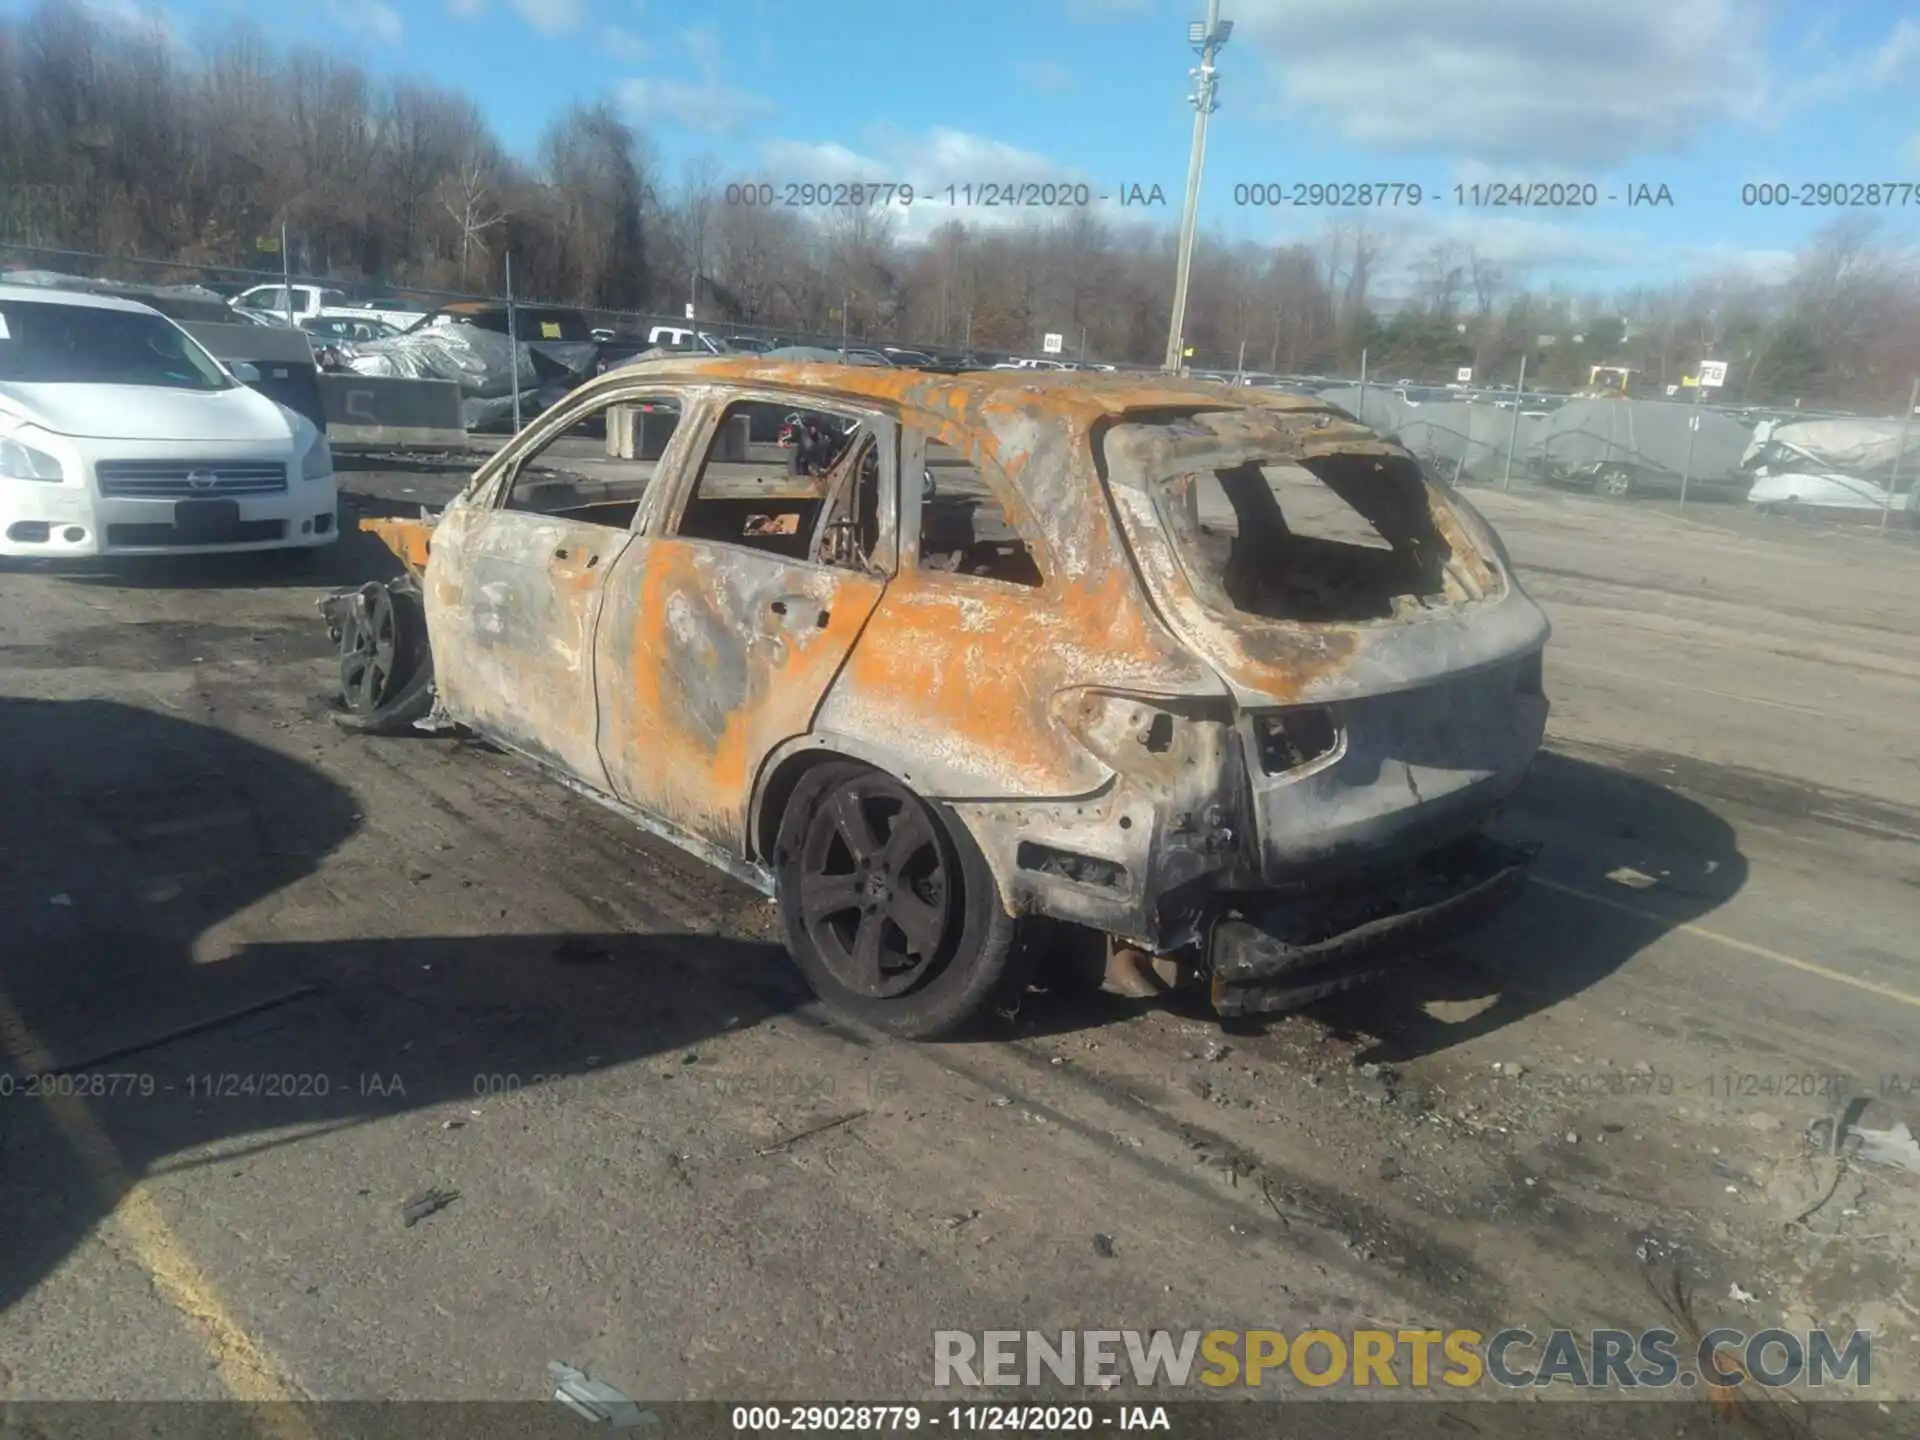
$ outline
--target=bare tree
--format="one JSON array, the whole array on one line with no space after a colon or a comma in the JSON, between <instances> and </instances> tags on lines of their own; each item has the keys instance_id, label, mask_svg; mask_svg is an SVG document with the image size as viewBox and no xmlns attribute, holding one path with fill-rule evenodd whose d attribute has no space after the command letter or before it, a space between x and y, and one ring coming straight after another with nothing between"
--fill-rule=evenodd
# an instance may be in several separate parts
<instances>
[{"instance_id":1,"label":"bare tree","mask_svg":"<svg viewBox=\"0 0 1920 1440\"><path fill-rule=\"evenodd\" d=\"M471 284L471 260L474 252L491 257L484 236L507 220L507 214L494 199L492 182L486 162L478 155L469 155L437 187L443 207L459 229L459 275L462 286Z\"/></svg>"}]
</instances>

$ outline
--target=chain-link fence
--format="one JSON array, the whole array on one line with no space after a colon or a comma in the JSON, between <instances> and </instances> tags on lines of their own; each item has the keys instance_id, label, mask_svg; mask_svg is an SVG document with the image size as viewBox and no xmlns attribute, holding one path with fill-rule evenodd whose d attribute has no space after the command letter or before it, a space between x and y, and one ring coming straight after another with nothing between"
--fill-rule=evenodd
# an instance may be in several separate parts
<instances>
[{"instance_id":1,"label":"chain-link fence","mask_svg":"<svg viewBox=\"0 0 1920 1440\"><path fill-rule=\"evenodd\" d=\"M1760 509L1847 512L1869 519L1884 513L1920 517L1920 427L1905 419L1856 417L1797 420L1790 416L1748 422L1727 413L1694 404L1614 398L1525 397L1487 402L1413 401L1397 388L1357 385L1322 391L1322 396L1415 453L1436 477L1458 485L1554 487L1618 497L1672 498L1678 501L1744 501Z\"/></svg>"}]
</instances>

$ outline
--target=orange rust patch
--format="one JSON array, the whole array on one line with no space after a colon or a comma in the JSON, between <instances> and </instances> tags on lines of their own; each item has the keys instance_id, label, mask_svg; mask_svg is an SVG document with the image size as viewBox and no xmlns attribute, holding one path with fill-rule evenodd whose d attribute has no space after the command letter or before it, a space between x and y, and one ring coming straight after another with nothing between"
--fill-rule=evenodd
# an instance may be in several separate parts
<instances>
[{"instance_id":1,"label":"orange rust patch","mask_svg":"<svg viewBox=\"0 0 1920 1440\"><path fill-rule=\"evenodd\" d=\"M393 517L361 518L358 528L363 532L377 535L417 579L428 564L434 521Z\"/></svg>"},{"instance_id":2,"label":"orange rust patch","mask_svg":"<svg viewBox=\"0 0 1920 1440\"><path fill-rule=\"evenodd\" d=\"M673 539L639 541L625 573L633 578L612 588L599 653L604 711L602 735L611 777L618 793L700 837L740 852L753 788L767 755L782 742L807 732L816 708L882 590L878 579Z\"/></svg>"},{"instance_id":3,"label":"orange rust patch","mask_svg":"<svg viewBox=\"0 0 1920 1440\"><path fill-rule=\"evenodd\" d=\"M893 581L834 692L865 715L886 716L889 728L979 781L987 793L1065 796L1084 792L1099 782L1100 772L1081 747L1057 729L1048 706L1057 691L1086 686L1163 690L1209 685L1213 677L1148 618L1128 572L1111 565L1084 584L1066 587L1056 595L989 583L910 574Z\"/></svg>"}]
</instances>

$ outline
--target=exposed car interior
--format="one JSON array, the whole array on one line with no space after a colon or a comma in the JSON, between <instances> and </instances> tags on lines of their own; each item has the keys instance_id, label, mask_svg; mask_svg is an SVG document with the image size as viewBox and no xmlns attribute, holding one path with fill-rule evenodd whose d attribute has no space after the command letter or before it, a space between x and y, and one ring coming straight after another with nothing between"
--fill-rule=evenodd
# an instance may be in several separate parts
<instances>
[{"instance_id":1,"label":"exposed car interior","mask_svg":"<svg viewBox=\"0 0 1920 1440\"><path fill-rule=\"evenodd\" d=\"M861 570L869 569L879 534L880 451L877 437L853 414L814 409L797 409L766 401L740 401L724 412L676 531L682 536L740 545L789 558ZM726 446L738 446L729 459Z\"/></svg>"},{"instance_id":2,"label":"exposed car interior","mask_svg":"<svg viewBox=\"0 0 1920 1440\"><path fill-rule=\"evenodd\" d=\"M1029 545L1011 521L977 466L958 451L930 437L926 443L926 477L920 511L919 564L924 569L976 576L1028 587L1039 587L1045 582Z\"/></svg>"}]
</instances>

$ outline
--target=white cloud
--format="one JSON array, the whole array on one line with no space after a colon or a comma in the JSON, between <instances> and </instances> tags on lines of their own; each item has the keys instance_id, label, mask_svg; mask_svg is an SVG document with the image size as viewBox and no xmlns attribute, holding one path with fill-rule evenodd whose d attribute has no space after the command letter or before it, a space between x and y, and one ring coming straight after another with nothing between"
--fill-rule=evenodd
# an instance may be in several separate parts
<instances>
[{"instance_id":1,"label":"white cloud","mask_svg":"<svg viewBox=\"0 0 1920 1440\"><path fill-rule=\"evenodd\" d=\"M1774 94L1774 107L1779 117L1864 94L1882 91L1920 74L1920 21L1901 19L1881 42L1862 52L1849 55L1826 54L1823 62L1797 78L1780 84Z\"/></svg>"},{"instance_id":2,"label":"white cloud","mask_svg":"<svg viewBox=\"0 0 1920 1440\"><path fill-rule=\"evenodd\" d=\"M1071 88L1075 82L1075 76L1069 68L1057 61L1041 59L1016 61L1013 68L1017 76L1031 88L1044 92L1057 92Z\"/></svg>"},{"instance_id":3,"label":"white cloud","mask_svg":"<svg viewBox=\"0 0 1920 1440\"><path fill-rule=\"evenodd\" d=\"M404 25L400 15L383 0L328 0L327 9L333 23L347 33L364 34L383 45L399 45L403 39Z\"/></svg>"},{"instance_id":4,"label":"white cloud","mask_svg":"<svg viewBox=\"0 0 1920 1440\"><path fill-rule=\"evenodd\" d=\"M643 39L629 30L617 25L606 25L601 32L602 49L611 57L621 62L634 62L645 59L651 52L652 47Z\"/></svg>"},{"instance_id":5,"label":"white cloud","mask_svg":"<svg viewBox=\"0 0 1920 1440\"><path fill-rule=\"evenodd\" d=\"M1098 197L1112 188L1091 181L1085 173L1035 152L987 137L943 127L916 134L886 133L876 137L869 154L831 143L780 139L762 147L763 163L755 177L775 184L865 182L910 185L915 193L912 205L890 207L902 239L922 238L940 225L954 220L989 228L1071 216L1077 207L984 203L983 186L998 200L1002 191L1029 185L1085 185L1093 210L1104 218L1129 220L1161 212L1123 211L1112 200L1102 203Z\"/></svg>"},{"instance_id":6,"label":"white cloud","mask_svg":"<svg viewBox=\"0 0 1920 1440\"><path fill-rule=\"evenodd\" d=\"M179 30L171 11L166 7L148 0L84 0L83 7L90 18L103 25L131 33L158 39L170 45L178 46L182 44Z\"/></svg>"},{"instance_id":7,"label":"white cloud","mask_svg":"<svg viewBox=\"0 0 1920 1440\"><path fill-rule=\"evenodd\" d=\"M691 81L670 78L642 77L626 80L618 89L619 104L637 121L668 124L706 134L719 135L736 132L748 121L775 109L767 97L710 78Z\"/></svg>"},{"instance_id":8,"label":"white cloud","mask_svg":"<svg viewBox=\"0 0 1920 1440\"><path fill-rule=\"evenodd\" d=\"M1533 0L1236 0L1234 42L1223 55L1223 100L1259 94L1260 79L1237 80L1234 63L1264 62L1282 81L1283 113L1320 119L1349 142L1392 151L1468 155L1491 162L1526 162L1587 168L1616 165L1636 155L1674 151L1702 127L1728 119L1755 121L1764 113L1768 76L1764 16L1740 0L1622 0L1567 6Z\"/></svg>"},{"instance_id":9,"label":"white cloud","mask_svg":"<svg viewBox=\"0 0 1920 1440\"><path fill-rule=\"evenodd\" d=\"M585 21L586 9L585 0L508 0L511 9L516 12L527 25L544 35L555 36L573 33L581 28ZM488 0L445 0L447 11L458 18L469 18L482 14L487 8Z\"/></svg>"},{"instance_id":10,"label":"white cloud","mask_svg":"<svg viewBox=\"0 0 1920 1440\"><path fill-rule=\"evenodd\" d=\"M735 85L725 79L721 45L717 32L710 27L692 27L681 32L678 40L694 71L692 79L683 75L635 77L624 82L618 90L620 104L636 121L666 124L712 135L735 133L751 120L773 112L776 108L769 96Z\"/></svg>"},{"instance_id":11,"label":"white cloud","mask_svg":"<svg viewBox=\"0 0 1920 1440\"><path fill-rule=\"evenodd\" d=\"M689 60L705 73L717 72L721 62L721 46L718 32L711 26L689 27L680 33L681 45Z\"/></svg>"},{"instance_id":12,"label":"white cloud","mask_svg":"<svg viewBox=\"0 0 1920 1440\"><path fill-rule=\"evenodd\" d=\"M511 0L513 7L527 24L544 35L568 34L578 30L585 21L585 0Z\"/></svg>"}]
</instances>

